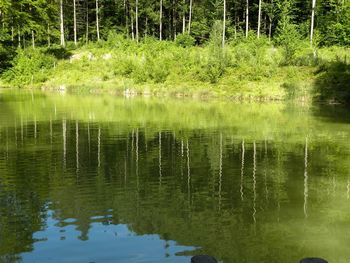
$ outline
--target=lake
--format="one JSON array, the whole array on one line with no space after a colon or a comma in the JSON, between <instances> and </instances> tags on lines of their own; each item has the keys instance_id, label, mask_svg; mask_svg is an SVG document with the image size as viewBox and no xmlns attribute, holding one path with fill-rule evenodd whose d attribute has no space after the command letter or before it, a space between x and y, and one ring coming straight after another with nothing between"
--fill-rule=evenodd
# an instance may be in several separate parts
<instances>
[{"instance_id":1,"label":"lake","mask_svg":"<svg viewBox=\"0 0 350 263\"><path fill-rule=\"evenodd\" d=\"M211 254L222 262L273 263L298 263L302 257L323 257L334 263L350 262L350 224L350 110L337 106L312 106L283 103L237 103L226 101L204 101L185 99L153 98L121 98L105 95L77 95L3 91L0 95L0 262L130 262L166 262L189 263L191 256L198 254Z\"/></svg>"}]
</instances>

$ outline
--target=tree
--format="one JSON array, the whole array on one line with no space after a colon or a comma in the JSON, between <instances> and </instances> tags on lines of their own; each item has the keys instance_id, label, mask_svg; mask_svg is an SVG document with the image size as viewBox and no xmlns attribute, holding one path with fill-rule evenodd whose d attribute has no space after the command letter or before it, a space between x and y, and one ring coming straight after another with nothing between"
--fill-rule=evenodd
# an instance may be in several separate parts
<instances>
[{"instance_id":1,"label":"tree","mask_svg":"<svg viewBox=\"0 0 350 263\"><path fill-rule=\"evenodd\" d=\"M191 31L192 15L193 9L192 11L193 7L193 0L190 0L189 13L188 29L188 32L190 35Z\"/></svg>"},{"instance_id":2,"label":"tree","mask_svg":"<svg viewBox=\"0 0 350 263\"><path fill-rule=\"evenodd\" d=\"M74 19L73 17L74 21L74 42L77 47L77 24L76 9L76 0L73 0L73 9L74 15L73 13Z\"/></svg>"},{"instance_id":3,"label":"tree","mask_svg":"<svg viewBox=\"0 0 350 263\"><path fill-rule=\"evenodd\" d=\"M246 38L248 38L249 28L249 0L246 0Z\"/></svg>"},{"instance_id":4,"label":"tree","mask_svg":"<svg viewBox=\"0 0 350 263\"><path fill-rule=\"evenodd\" d=\"M136 0L135 5L136 5L135 8L135 18L136 22L135 20L136 26L135 24L136 28L136 41L139 42L139 30L138 15L138 0Z\"/></svg>"},{"instance_id":5,"label":"tree","mask_svg":"<svg viewBox=\"0 0 350 263\"><path fill-rule=\"evenodd\" d=\"M262 0L259 0L258 15L258 26L257 33L257 37L260 38L261 21L261 17L262 5Z\"/></svg>"},{"instance_id":6,"label":"tree","mask_svg":"<svg viewBox=\"0 0 350 263\"><path fill-rule=\"evenodd\" d=\"M60 39L61 43L60 43L64 48L65 44L64 27L64 23L63 6L63 0L60 0Z\"/></svg>"},{"instance_id":7,"label":"tree","mask_svg":"<svg viewBox=\"0 0 350 263\"><path fill-rule=\"evenodd\" d=\"M222 43L223 49L225 45L226 27L226 0L224 0L223 17L223 32Z\"/></svg>"},{"instance_id":8,"label":"tree","mask_svg":"<svg viewBox=\"0 0 350 263\"><path fill-rule=\"evenodd\" d=\"M160 15L159 22L160 20L159 25L159 39L162 40L163 38L162 33L163 35L163 26L162 22L163 16L163 0L160 0L160 12L159 10Z\"/></svg>"},{"instance_id":9,"label":"tree","mask_svg":"<svg viewBox=\"0 0 350 263\"><path fill-rule=\"evenodd\" d=\"M311 21L310 37L310 41L311 45L313 45L313 41L314 29L314 22L315 12L316 4L316 0L312 0L312 6Z\"/></svg>"},{"instance_id":10,"label":"tree","mask_svg":"<svg viewBox=\"0 0 350 263\"><path fill-rule=\"evenodd\" d=\"M96 27L97 39L99 42L100 38L100 34L99 19L99 0L96 0Z\"/></svg>"}]
</instances>

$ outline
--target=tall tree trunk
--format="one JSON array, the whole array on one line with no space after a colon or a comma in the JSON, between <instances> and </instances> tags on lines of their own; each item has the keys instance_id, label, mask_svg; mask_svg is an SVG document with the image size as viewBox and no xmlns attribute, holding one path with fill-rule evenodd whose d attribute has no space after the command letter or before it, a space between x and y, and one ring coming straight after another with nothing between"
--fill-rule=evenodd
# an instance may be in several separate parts
<instances>
[{"instance_id":1,"label":"tall tree trunk","mask_svg":"<svg viewBox=\"0 0 350 263\"><path fill-rule=\"evenodd\" d=\"M50 24L48 23L47 33L48 35L47 39L48 43L48 47L52 46L51 45L50 30Z\"/></svg>"},{"instance_id":2,"label":"tall tree trunk","mask_svg":"<svg viewBox=\"0 0 350 263\"><path fill-rule=\"evenodd\" d=\"M88 44L89 38L89 8L88 1L86 1L86 44Z\"/></svg>"},{"instance_id":3,"label":"tall tree trunk","mask_svg":"<svg viewBox=\"0 0 350 263\"><path fill-rule=\"evenodd\" d=\"M32 47L34 50L35 46L35 35L33 30L31 30L32 40Z\"/></svg>"},{"instance_id":4,"label":"tall tree trunk","mask_svg":"<svg viewBox=\"0 0 350 263\"><path fill-rule=\"evenodd\" d=\"M124 8L125 22L125 26L128 39L129 37L129 15L128 8L129 6L127 0L124 0Z\"/></svg>"},{"instance_id":5,"label":"tall tree trunk","mask_svg":"<svg viewBox=\"0 0 350 263\"><path fill-rule=\"evenodd\" d=\"M273 20L269 19L269 41L271 41L272 33L272 21Z\"/></svg>"},{"instance_id":6,"label":"tall tree trunk","mask_svg":"<svg viewBox=\"0 0 350 263\"><path fill-rule=\"evenodd\" d=\"M234 38L236 41L237 37L237 13L235 9L234 16L234 22L235 20L234 25Z\"/></svg>"},{"instance_id":7,"label":"tall tree trunk","mask_svg":"<svg viewBox=\"0 0 350 263\"><path fill-rule=\"evenodd\" d=\"M145 32L144 30L145 33L144 34L146 38L148 34L148 18L146 15L145 20Z\"/></svg>"},{"instance_id":8,"label":"tall tree trunk","mask_svg":"<svg viewBox=\"0 0 350 263\"><path fill-rule=\"evenodd\" d=\"M191 32L192 15L193 9L192 11L193 7L193 0L190 0L190 6L189 15L188 30L189 35Z\"/></svg>"},{"instance_id":9,"label":"tall tree trunk","mask_svg":"<svg viewBox=\"0 0 350 263\"><path fill-rule=\"evenodd\" d=\"M77 45L77 24L76 9L76 0L73 0L73 13L74 29L74 43L76 47Z\"/></svg>"},{"instance_id":10,"label":"tall tree trunk","mask_svg":"<svg viewBox=\"0 0 350 263\"><path fill-rule=\"evenodd\" d=\"M184 35L186 28L186 14L184 10L183 12L183 22L182 27L183 25L182 32ZM186 0L184 0L184 6L186 4Z\"/></svg>"},{"instance_id":11,"label":"tall tree trunk","mask_svg":"<svg viewBox=\"0 0 350 263\"><path fill-rule=\"evenodd\" d=\"M223 12L223 29L222 42L222 46L224 49L225 43L226 27L226 0L224 0L223 5L224 3Z\"/></svg>"},{"instance_id":12,"label":"tall tree trunk","mask_svg":"<svg viewBox=\"0 0 350 263\"><path fill-rule=\"evenodd\" d=\"M21 45L21 34L19 26L18 27L18 46L20 49Z\"/></svg>"},{"instance_id":13,"label":"tall tree trunk","mask_svg":"<svg viewBox=\"0 0 350 263\"><path fill-rule=\"evenodd\" d=\"M163 13L162 15L163 11L163 0L160 0L160 19L159 34L159 38L161 42L162 39L162 21Z\"/></svg>"},{"instance_id":14,"label":"tall tree trunk","mask_svg":"<svg viewBox=\"0 0 350 263\"><path fill-rule=\"evenodd\" d=\"M98 42L100 40L100 36L99 21L99 3L98 1L100 0L96 0L96 22L97 38Z\"/></svg>"},{"instance_id":15,"label":"tall tree trunk","mask_svg":"<svg viewBox=\"0 0 350 263\"><path fill-rule=\"evenodd\" d=\"M176 39L175 28L175 5L176 7L175 2L175 0L172 1L171 17L171 30L173 38L174 41Z\"/></svg>"},{"instance_id":16,"label":"tall tree trunk","mask_svg":"<svg viewBox=\"0 0 350 263\"><path fill-rule=\"evenodd\" d=\"M249 0L246 0L246 38L248 38L249 28Z\"/></svg>"},{"instance_id":17,"label":"tall tree trunk","mask_svg":"<svg viewBox=\"0 0 350 263\"><path fill-rule=\"evenodd\" d=\"M260 38L261 22L261 12L262 4L262 0L259 0L258 16L258 25L257 34L257 38Z\"/></svg>"},{"instance_id":18,"label":"tall tree trunk","mask_svg":"<svg viewBox=\"0 0 350 263\"><path fill-rule=\"evenodd\" d=\"M64 25L63 8L63 0L60 0L60 38L61 46L63 46L64 48L65 44L64 29Z\"/></svg>"},{"instance_id":19,"label":"tall tree trunk","mask_svg":"<svg viewBox=\"0 0 350 263\"><path fill-rule=\"evenodd\" d=\"M314 20L315 14L316 0L312 0L312 7L311 22L310 38L310 42L312 46L313 45L313 41L314 29Z\"/></svg>"},{"instance_id":20,"label":"tall tree trunk","mask_svg":"<svg viewBox=\"0 0 350 263\"><path fill-rule=\"evenodd\" d=\"M132 12L130 16L131 16L131 30L132 40L135 40L134 27L134 20Z\"/></svg>"},{"instance_id":21,"label":"tall tree trunk","mask_svg":"<svg viewBox=\"0 0 350 263\"><path fill-rule=\"evenodd\" d=\"M139 32L138 17L138 0L136 0L135 15L135 19L136 35L136 41L138 44L139 40Z\"/></svg>"}]
</instances>

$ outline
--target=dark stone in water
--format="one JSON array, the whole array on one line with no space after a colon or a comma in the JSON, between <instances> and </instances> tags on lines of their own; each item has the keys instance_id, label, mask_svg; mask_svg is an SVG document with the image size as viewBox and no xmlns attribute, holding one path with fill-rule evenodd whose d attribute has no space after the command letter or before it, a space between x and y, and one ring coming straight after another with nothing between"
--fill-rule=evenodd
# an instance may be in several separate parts
<instances>
[{"instance_id":1,"label":"dark stone in water","mask_svg":"<svg viewBox=\"0 0 350 263\"><path fill-rule=\"evenodd\" d=\"M329 263L325 260L320 258L306 258L304 259L303 259L299 262L302 263Z\"/></svg>"},{"instance_id":2,"label":"dark stone in water","mask_svg":"<svg viewBox=\"0 0 350 263\"><path fill-rule=\"evenodd\" d=\"M206 255L198 255L191 258L191 263L217 263L216 259L214 257Z\"/></svg>"}]
</instances>

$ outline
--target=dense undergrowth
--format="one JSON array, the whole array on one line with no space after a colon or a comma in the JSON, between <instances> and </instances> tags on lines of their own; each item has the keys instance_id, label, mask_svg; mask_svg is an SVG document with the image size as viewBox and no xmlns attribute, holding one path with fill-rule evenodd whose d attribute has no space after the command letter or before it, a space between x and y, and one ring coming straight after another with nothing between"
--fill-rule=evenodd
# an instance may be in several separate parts
<instances>
[{"instance_id":1,"label":"dense undergrowth","mask_svg":"<svg viewBox=\"0 0 350 263\"><path fill-rule=\"evenodd\" d=\"M56 45L55 47L18 50L9 67L1 76L3 86L62 88L83 91L92 91L107 90L112 92L172 94L208 96L222 96L236 98L271 99L296 99L309 100L313 94L322 99L338 99L337 93L341 91L339 100L344 101L350 97L349 76L349 67L346 60L347 49L338 47L315 49L306 41L280 38L278 45L263 37L259 39L253 34L247 38L239 37L228 42L223 49L221 39L221 28L219 23L213 26L210 41L204 46L193 46L194 41L189 35L180 35L175 42L167 41L159 41L152 38L145 38L139 43L112 33L107 40L80 46L76 49L71 43L66 50ZM343 67L338 63L341 57Z\"/></svg>"}]
</instances>

